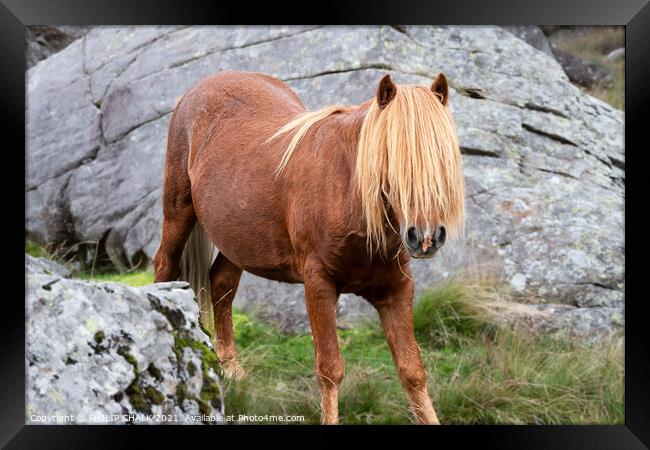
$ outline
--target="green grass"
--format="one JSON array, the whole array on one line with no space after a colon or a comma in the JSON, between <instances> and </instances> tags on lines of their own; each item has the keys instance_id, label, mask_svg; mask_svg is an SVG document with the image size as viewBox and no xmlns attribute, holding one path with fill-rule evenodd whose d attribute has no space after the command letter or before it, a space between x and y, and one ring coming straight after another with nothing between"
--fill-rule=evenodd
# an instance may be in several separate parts
<instances>
[{"instance_id":1,"label":"green grass","mask_svg":"<svg viewBox=\"0 0 650 450\"><path fill-rule=\"evenodd\" d=\"M153 283L154 279L154 274L150 271L135 271L133 272L128 272L123 274L109 273L91 274L87 272L82 272L74 274L75 277L81 279L99 281L114 282L126 284L132 286L144 286Z\"/></svg>"},{"instance_id":2,"label":"green grass","mask_svg":"<svg viewBox=\"0 0 650 450\"><path fill-rule=\"evenodd\" d=\"M560 39L552 39L557 47L576 56L610 68L614 72L613 85L607 88L603 87L597 87L585 91L591 95L602 100L619 109L624 110L625 104L624 88L625 84L625 63L624 58L613 61L605 59L608 53L625 45L625 32L623 27L597 26L599 27L585 27L581 33L573 35L566 34Z\"/></svg>"},{"instance_id":3,"label":"green grass","mask_svg":"<svg viewBox=\"0 0 650 450\"><path fill-rule=\"evenodd\" d=\"M135 269L121 273L117 273L113 270L106 271L104 267L99 268L96 270L87 269L83 270L75 270L70 263L70 258L61 249L51 248L47 248L26 239L25 248L25 253L35 257L43 257L54 261L65 266L67 266L73 270L73 277L86 280L90 280L122 283L132 286L143 286L154 282L154 275L152 271L148 270Z\"/></svg>"},{"instance_id":4,"label":"green grass","mask_svg":"<svg viewBox=\"0 0 650 450\"><path fill-rule=\"evenodd\" d=\"M532 335L523 330L510 330L499 327L491 317L473 304L476 293L452 282L433 290L421 298L414 311L416 333L429 378L429 389L441 422L451 424L620 424L624 422L622 338L591 347L572 341ZM238 311L234 319L236 340L243 365L250 377L240 382L227 381L226 406L228 414L273 414L304 415L306 423L319 423L319 392L313 372L314 356L311 337L305 334L287 336ZM343 357L346 363L346 375L340 387L340 419L343 424L389 424L412 423L405 396L398 381L390 353L378 324L366 324L353 329L338 332Z\"/></svg>"},{"instance_id":5,"label":"green grass","mask_svg":"<svg viewBox=\"0 0 650 450\"><path fill-rule=\"evenodd\" d=\"M502 307L507 294L494 284L451 281L442 284L419 298L414 310L414 328L429 378L429 390L441 423L450 424L624 424L624 386L623 341L621 337L593 346L586 346L578 341L530 334L524 329L507 329L499 325L489 305L497 301ZM235 334L240 360L249 375L243 382L225 381L226 414L236 415L299 415L305 417L305 423L320 423L320 393L314 374L314 353L311 334L287 335L241 311L235 311L233 318ZM340 420L342 424L394 424L413 423L389 350L378 322L369 322L338 333L342 354L346 364L346 374L340 388ZM135 286L151 283L154 275L146 270L124 274L76 275L86 279L119 282Z\"/></svg>"},{"instance_id":6,"label":"green grass","mask_svg":"<svg viewBox=\"0 0 650 450\"><path fill-rule=\"evenodd\" d=\"M37 244L30 241L26 241L25 246L25 252L31 256L36 257L46 257L50 256L46 250L41 246Z\"/></svg>"}]
</instances>

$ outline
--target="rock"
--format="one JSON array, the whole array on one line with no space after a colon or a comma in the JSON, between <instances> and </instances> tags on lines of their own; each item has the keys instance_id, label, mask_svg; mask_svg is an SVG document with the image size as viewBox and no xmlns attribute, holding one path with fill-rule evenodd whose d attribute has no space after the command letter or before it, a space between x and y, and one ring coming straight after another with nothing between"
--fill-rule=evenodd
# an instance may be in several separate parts
<instances>
[{"instance_id":1,"label":"rock","mask_svg":"<svg viewBox=\"0 0 650 450\"><path fill-rule=\"evenodd\" d=\"M513 291L520 293L524 291L526 286L526 277L523 273L518 273L510 279L510 286L512 287Z\"/></svg>"},{"instance_id":2,"label":"rock","mask_svg":"<svg viewBox=\"0 0 650 450\"><path fill-rule=\"evenodd\" d=\"M616 49L607 54L606 58L611 61L614 61L625 57L625 49L626 48L623 47Z\"/></svg>"},{"instance_id":3,"label":"rock","mask_svg":"<svg viewBox=\"0 0 650 450\"><path fill-rule=\"evenodd\" d=\"M542 29L538 26L503 26L504 29L519 38L528 43L528 44L550 56L553 56L553 52L549 43Z\"/></svg>"},{"instance_id":4,"label":"rock","mask_svg":"<svg viewBox=\"0 0 650 450\"><path fill-rule=\"evenodd\" d=\"M519 329L524 329L534 332L574 339L578 339L587 344L599 342L615 335L621 335L624 328L624 313L621 309L608 307L582 308L569 305L557 304L535 304L503 303L496 312L500 314L497 321Z\"/></svg>"},{"instance_id":5,"label":"rock","mask_svg":"<svg viewBox=\"0 0 650 450\"><path fill-rule=\"evenodd\" d=\"M69 26L26 26L26 66L29 68L69 45L73 41L81 37L88 31L89 27Z\"/></svg>"},{"instance_id":6,"label":"rock","mask_svg":"<svg viewBox=\"0 0 650 450\"><path fill-rule=\"evenodd\" d=\"M446 244L436 259L412 262L418 293L439 281L477 268L509 281L519 273L527 280L521 295L581 307L622 308L624 284L624 225L625 165L622 112L586 94L571 83L558 61L499 27L443 27L427 26L379 27L99 27L28 71L26 229L28 236L42 242L99 242L117 264L128 265L154 255L160 240L162 213L160 200L167 128L175 102L199 79L218 70L233 69L265 72L287 81L311 109L334 103L357 104L373 96L377 81L388 71L398 83L429 83L441 70L451 83L450 102L458 127L467 193L466 232L464 239ZM234 305L256 311L287 330L307 328L302 286L276 283L244 274ZM355 296L343 296L339 306L339 323L351 323L375 312Z\"/></svg>"},{"instance_id":7,"label":"rock","mask_svg":"<svg viewBox=\"0 0 650 450\"><path fill-rule=\"evenodd\" d=\"M44 259L26 256L27 282L26 323L26 423L99 423L162 423L146 421L146 414L168 415L177 423L215 423L224 413L218 364L209 339L198 325L198 308L188 284L181 282L163 283L137 288L115 283L97 283L71 279L65 268Z\"/></svg>"},{"instance_id":8,"label":"rock","mask_svg":"<svg viewBox=\"0 0 650 450\"><path fill-rule=\"evenodd\" d=\"M585 88L602 87L610 87L613 83L613 74L612 70L605 66L593 62L587 61L564 51L554 48L553 52L556 58L561 65L571 81Z\"/></svg>"},{"instance_id":9,"label":"rock","mask_svg":"<svg viewBox=\"0 0 650 450\"><path fill-rule=\"evenodd\" d=\"M42 274L56 276L64 278L67 278L71 276L71 271L65 267L48 259L42 258L36 258L26 254L25 254L27 274Z\"/></svg>"},{"instance_id":10,"label":"rock","mask_svg":"<svg viewBox=\"0 0 650 450\"><path fill-rule=\"evenodd\" d=\"M570 27L570 26L549 25L543 25L539 26L540 30L548 37L552 35L558 31L559 30Z\"/></svg>"}]
</instances>

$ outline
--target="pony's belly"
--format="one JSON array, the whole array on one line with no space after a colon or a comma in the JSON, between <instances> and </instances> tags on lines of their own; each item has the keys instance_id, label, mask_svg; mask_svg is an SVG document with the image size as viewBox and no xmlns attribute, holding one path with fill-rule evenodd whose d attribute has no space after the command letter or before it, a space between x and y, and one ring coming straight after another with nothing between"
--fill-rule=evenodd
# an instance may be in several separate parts
<instances>
[{"instance_id":1,"label":"pony's belly","mask_svg":"<svg viewBox=\"0 0 650 450\"><path fill-rule=\"evenodd\" d=\"M249 171L225 170L224 167L234 167L234 161L227 164L217 164L209 157L205 164L191 175L192 183L192 194L196 216L212 243L233 263L244 270L263 277L275 280L293 282L300 281L294 267L293 248L281 215L283 210L280 199L271 183L267 183L265 177L252 177Z\"/></svg>"},{"instance_id":2,"label":"pony's belly","mask_svg":"<svg viewBox=\"0 0 650 450\"><path fill-rule=\"evenodd\" d=\"M241 267L246 271L254 275L270 280L291 283L302 283L303 281L301 277L294 270L291 265L286 265L283 267L267 267L247 266Z\"/></svg>"},{"instance_id":3,"label":"pony's belly","mask_svg":"<svg viewBox=\"0 0 650 450\"><path fill-rule=\"evenodd\" d=\"M295 270L291 255L287 253L286 249L281 240L275 240L262 243L255 239L246 239L242 229L238 227L239 233L229 233L223 229L208 234L212 243L233 263L244 270L258 276L276 281L291 282L302 282L301 278Z\"/></svg>"},{"instance_id":4,"label":"pony's belly","mask_svg":"<svg viewBox=\"0 0 650 450\"><path fill-rule=\"evenodd\" d=\"M219 250L225 256L233 263L244 270L258 276L274 280L294 283L303 281L295 269L293 254L289 239L277 226L277 222L262 220L258 214L253 218L242 214L241 210L234 211L223 207L212 207L209 214L196 213L210 240Z\"/></svg>"}]
</instances>

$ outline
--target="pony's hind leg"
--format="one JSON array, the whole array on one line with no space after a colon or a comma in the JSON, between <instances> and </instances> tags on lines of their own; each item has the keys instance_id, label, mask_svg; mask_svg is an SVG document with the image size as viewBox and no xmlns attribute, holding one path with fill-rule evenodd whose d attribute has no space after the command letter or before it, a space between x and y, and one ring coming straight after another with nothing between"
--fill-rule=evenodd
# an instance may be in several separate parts
<instances>
[{"instance_id":1,"label":"pony's hind leg","mask_svg":"<svg viewBox=\"0 0 650 450\"><path fill-rule=\"evenodd\" d=\"M394 293L386 295L380 298L371 299L371 303L378 311L383 329L397 368L398 376L408 397L409 403L418 423L423 424L439 424L437 417L427 390L427 381L426 372L420 356L419 348L415 339L412 311L413 291L413 285L410 281L398 287Z\"/></svg>"},{"instance_id":2,"label":"pony's hind leg","mask_svg":"<svg viewBox=\"0 0 650 450\"><path fill-rule=\"evenodd\" d=\"M155 280L157 282L173 281L179 278L180 270L180 262L186 242L196 222L196 216L191 201L189 204L181 208L174 208L172 212L168 211L169 208L163 207L164 213L161 244L154 258Z\"/></svg>"},{"instance_id":3,"label":"pony's hind leg","mask_svg":"<svg viewBox=\"0 0 650 450\"><path fill-rule=\"evenodd\" d=\"M242 269L236 266L220 252L212 265L210 271L211 293L214 316L215 332L215 348L226 377L236 379L243 379L247 375L238 362L233 334L232 317L232 305L242 273Z\"/></svg>"},{"instance_id":4,"label":"pony's hind leg","mask_svg":"<svg viewBox=\"0 0 650 450\"><path fill-rule=\"evenodd\" d=\"M188 143L184 128L175 111L171 121L168 136L167 149L165 165L162 201L163 205L163 214L162 237L160 246L154 258L155 278L156 282L172 281L178 279L180 272L180 262L186 242L196 223L196 216L192 201L190 180L187 171Z\"/></svg>"}]
</instances>

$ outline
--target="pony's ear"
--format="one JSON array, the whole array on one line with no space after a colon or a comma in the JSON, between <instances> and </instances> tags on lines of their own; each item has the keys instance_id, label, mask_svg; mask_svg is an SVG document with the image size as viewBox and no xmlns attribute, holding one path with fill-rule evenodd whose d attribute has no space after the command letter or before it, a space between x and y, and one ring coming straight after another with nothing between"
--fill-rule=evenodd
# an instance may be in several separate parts
<instances>
[{"instance_id":1,"label":"pony's ear","mask_svg":"<svg viewBox=\"0 0 650 450\"><path fill-rule=\"evenodd\" d=\"M397 87L391 78L389 74L386 74L381 80L378 86L377 93L376 95L378 104L381 109L385 108L388 104L395 96L397 91Z\"/></svg>"},{"instance_id":2,"label":"pony's ear","mask_svg":"<svg viewBox=\"0 0 650 450\"><path fill-rule=\"evenodd\" d=\"M431 87L431 91L438 95L443 105L447 105L448 97L448 85L446 77L443 73L439 73L439 74L434 81Z\"/></svg>"}]
</instances>

